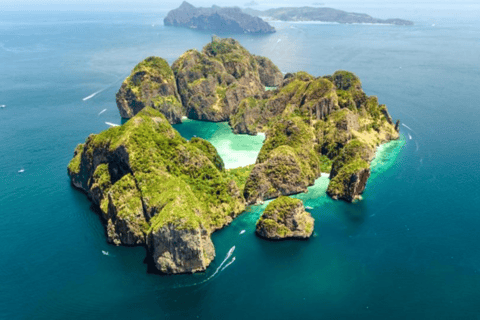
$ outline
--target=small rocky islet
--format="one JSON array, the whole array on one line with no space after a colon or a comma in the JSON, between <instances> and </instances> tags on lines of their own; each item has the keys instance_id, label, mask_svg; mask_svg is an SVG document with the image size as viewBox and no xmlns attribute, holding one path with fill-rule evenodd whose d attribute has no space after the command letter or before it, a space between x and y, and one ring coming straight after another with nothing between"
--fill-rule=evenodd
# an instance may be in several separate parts
<instances>
[{"instance_id":1,"label":"small rocky islet","mask_svg":"<svg viewBox=\"0 0 480 320\"><path fill-rule=\"evenodd\" d=\"M285 196L281 196L269 203L256 225L256 234L263 238L273 240L296 239L307 239L313 234L314 220L309 212L305 211L303 203L301 200L292 198Z\"/></svg>"},{"instance_id":2,"label":"small rocky islet","mask_svg":"<svg viewBox=\"0 0 480 320\"><path fill-rule=\"evenodd\" d=\"M122 84L116 98L120 114L129 120L124 124L90 136L76 148L67 170L73 186L85 192L94 205L98 207L105 222L108 241L117 245L146 246L149 258L159 272L168 274L191 273L205 270L216 255L210 234L227 225L250 205L274 198L257 224L257 234L267 238L307 238L313 231L313 219L296 200L284 196L305 192L323 172L331 172L327 194L333 198L353 202L364 191L370 172L370 164L378 145L398 138L398 122L394 124L385 105L379 104L376 97L366 95L357 76L347 71L337 71L332 75L316 77L304 72L283 75L270 59L251 54L235 40L215 38L200 51L188 50L170 66L163 58L150 57L139 63ZM200 138L184 139L170 124L180 123L183 116L202 121L228 121L234 133L254 135L264 131L266 137L255 164L245 167L227 170L214 146Z\"/></svg>"}]
</instances>

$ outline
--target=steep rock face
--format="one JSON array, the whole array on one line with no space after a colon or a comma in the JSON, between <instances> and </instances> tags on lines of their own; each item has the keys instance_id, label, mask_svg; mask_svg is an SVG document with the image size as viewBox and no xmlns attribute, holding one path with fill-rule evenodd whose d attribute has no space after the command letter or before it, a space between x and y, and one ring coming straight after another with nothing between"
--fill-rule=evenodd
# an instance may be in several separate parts
<instances>
[{"instance_id":1,"label":"steep rock face","mask_svg":"<svg viewBox=\"0 0 480 320\"><path fill-rule=\"evenodd\" d=\"M269 122L274 121L279 117L285 118L294 113L316 119L325 119L326 116L339 108L338 101L334 84L327 79L321 78L316 79L310 75L304 72L299 72L295 74L287 74L279 88L267 97L250 97L241 102L239 107L236 112L230 118L230 124L234 133L243 133L254 134L259 131L263 130L267 127Z\"/></svg>"},{"instance_id":2,"label":"steep rock face","mask_svg":"<svg viewBox=\"0 0 480 320\"><path fill-rule=\"evenodd\" d=\"M175 78L173 72L168 64L164 59L156 57L149 57L137 65L133 70L130 76L125 79L116 97L117 106L123 118L131 118L146 106L149 106L163 113L171 124L181 123L181 118L184 113L180 98L177 91Z\"/></svg>"},{"instance_id":3,"label":"steep rock face","mask_svg":"<svg viewBox=\"0 0 480 320\"><path fill-rule=\"evenodd\" d=\"M370 168L367 162L361 160L357 160L348 164L331 180L326 193L334 199L341 199L351 203L360 196L364 192L370 173Z\"/></svg>"},{"instance_id":4,"label":"steep rock face","mask_svg":"<svg viewBox=\"0 0 480 320\"><path fill-rule=\"evenodd\" d=\"M253 34L270 33L276 32L274 28L260 18L243 13L240 8L224 8L216 6L209 8L197 8L187 2L184 1L179 8L170 11L164 19L164 25L169 26L186 27L199 30L208 30L216 32L238 33L240 34L249 33Z\"/></svg>"},{"instance_id":5,"label":"steep rock face","mask_svg":"<svg viewBox=\"0 0 480 320\"><path fill-rule=\"evenodd\" d=\"M189 273L205 270L215 257L215 252L213 244L210 238L210 233L204 228L190 230L186 229L179 229L171 225L165 225L154 232L150 233L148 239L148 247L150 251L157 269L164 273L170 274Z\"/></svg>"},{"instance_id":6,"label":"steep rock face","mask_svg":"<svg viewBox=\"0 0 480 320\"><path fill-rule=\"evenodd\" d=\"M320 161L314 149L314 142L315 138L313 128L308 126L301 118L298 117L287 120L278 120L266 134L266 139L257 159L256 164L247 180L244 191L245 200L250 204L284 195L288 195L306 191L308 186L312 185L314 181L320 174Z\"/></svg>"},{"instance_id":7,"label":"steep rock face","mask_svg":"<svg viewBox=\"0 0 480 320\"><path fill-rule=\"evenodd\" d=\"M283 196L274 200L268 205L260 218L257 222L256 229L256 234L261 237L273 240L280 240L293 238L302 239L307 239L312 235L314 226L314 221L309 212L306 212L301 200Z\"/></svg>"},{"instance_id":8,"label":"steep rock face","mask_svg":"<svg viewBox=\"0 0 480 320\"><path fill-rule=\"evenodd\" d=\"M241 100L247 97L261 94L266 90L261 82L257 64L255 58L234 39L221 39L213 37L212 42L205 46L202 52L190 50L185 53L172 65L176 78L179 92L188 117L192 119L211 121L227 121L232 113L235 113Z\"/></svg>"},{"instance_id":9,"label":"steep rock face","mask_svg":"<svg viewBox=\"0 0 480 320\"><path fill-rule=\"evenodd\" d=\"M234 217L244 210L244 200L236 184L223 169L223 162L214 147L207 141L198 138L190 142L181 137L171 126L163 115L150 107L146 107L122 126L111 128L97 135L90 135L84 144L78 146L68 167L68 173L74 186L85 191L94 204L98 206L106 223L108 241L118 245L147 245L157 268L160 272L175 273L193 272L204 270L214 257L213 246L209 238L212 232L231 222Z\"/></svg>"},{"instance_id":10,"label":"steep rock face","mask_svg":"<svg viewBox=\"0 0 480 320\"><path fill-rule=\"evenodd\" d=\"M376 147L382 143L399 137L385 105L379 105L376 97L369 97L363 92L360 81L356 75L346 71L337 71L333 75L317 78L303 72L286 75L280 88L272 93L269 97L249 98L242 101L236 113L230 117L230 124L234 132L255 134L259 131L267 130L266 140L255 165L245 185L244 195L248 203L254 203L263 200L306 191L307 186L311 185L321 172L330 172L331 181L330 194L335 198L352 201L362 193L369 174L369 162L373 159ZM360 173L359 169L368 169ZM356 166L350 166L354 161Z\"/></svg>"},{"instance_id":11,"label":"steep rock face","mask_svg":"<svg viewBox=\"0 0 480 320\"><path fill-rule=\"evenodd\" d=\"M268 58L259 56L254 56L257 63L260 79L262 83L265 87L279 87L282 83L283 79L283 75L276 65Z\"/></svg>"}]
</instances>

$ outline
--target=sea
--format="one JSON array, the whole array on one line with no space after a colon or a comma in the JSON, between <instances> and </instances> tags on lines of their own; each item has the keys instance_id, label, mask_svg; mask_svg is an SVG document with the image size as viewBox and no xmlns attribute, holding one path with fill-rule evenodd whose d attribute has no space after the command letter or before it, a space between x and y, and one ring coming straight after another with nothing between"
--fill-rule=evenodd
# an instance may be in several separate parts
<instances>
[{"instance_id":1,"label":"sea","mask_svg":"<svg viewBox=\"0 0 480 320\"><path fill-rule=\"evenodd\" d=\"M114 98L123 80L138 62L149 56L161 56L171 63L190 47L200 49L211 40L211 33L163 26L163 18L169 10L159 3L156 10L134 11L5 10L0 12L0 319L393 319L480 319L480 13L478 3L438 5L434 2L408 6L367 3L363 11L360 3L351 3L353 9L383 18L397 17L415 20L415 26L359 25L273 22L278 32L266 35L231 35L254 54L270 57L283 73L304 70L316 76L327 75L340 69L353 71L361 78L365 92L387 105L393 119L401 119L400 140L379 147L363 200L351 204L327 198L328 175L324 173L306 193L294 196L303 200L315 220L314 236L307 241L270 242L254 236L255 224L267 204L250 207L229 226L212 235L217 257L205 272L191 275L158 275L147 272L144 247L118 247L107 244L103 224L85 195L71 186L66 168L76 145L83 142L89 134L100 132L121 121ZM211 123L188 120L174 127L187 139L196 135L214 143L229 169L254 163L265 136L233 135L227 123Z\"/></svg>"}]
</instances>

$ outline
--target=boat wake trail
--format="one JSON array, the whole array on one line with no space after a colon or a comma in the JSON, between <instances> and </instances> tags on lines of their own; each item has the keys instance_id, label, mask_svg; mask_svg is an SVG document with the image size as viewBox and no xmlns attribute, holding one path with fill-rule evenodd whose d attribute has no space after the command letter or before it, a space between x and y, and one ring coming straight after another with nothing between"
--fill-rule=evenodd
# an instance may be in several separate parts
<instances>
[{"instance_id":1,"label":"boat wake trail","mask_svg":"<svg viewBox=\"0 0 480 320\"><path fill-rule=\"evenodd\" d=\"M93 93L90 95L82 99L84 101L86 101L94 97L98 94L108 89L117 83L123 77L120 77L112 83L108 85L102 89Z\"/></svg>"},{"instance_id":2,"label":"boat wake trail","mask_svg":"<svg viewBox=\"0 0 480 320\"><path fill-rule=\"evenodd\" d=\"M406 124L402 123L402 127L403 126L412 131L414 130L412 129L408 126Z\"/></svg>"},{"instance_id":3,"label":"boat wake trail","mask_svg":"<svg viewBox=\"0 0 480 320\"><path fill-rule=\"evenodd\" d=\"M88 100L92 98L103 91L107 89L106 88L101 90L100 90L82 99L84 101Z\"/></svg>"},{"instance_id":4,"label":"boat wake trail","mask_svg":"<svg viewBox=\"0 0 480 320\"><path fill-rule=\"evenodd\" d=\"M98 115L100 115L107 111L107 109L103 109Z\"/></svg>"},{"instance_id":5,"label":"boat wake trail","mask_svg":"<svg viewBox=\"0 0 480 320\"><path fill-rule=\"evenodd\" d=\"M217 268L213 274L206 279L200 282L192 284L186 285L181 285L174 287L176 288L193 287L207 282L214 278L217 274L233 263L235 261L235 257L233 257L231 261L225 265L227 261L232 255L235 249L234 245L228 252L226 256L219 266Z\"/></svg>"},{"instance_id":6,"label":"boat wake trail","mask_svg":"<svg viewBox=\"0 0 480 320\"><path fill-rule=\"evenodd\" d=\"M232 264L235 260L237 258L233 257L231 261L224 266L220 271L222 271Z\"/></svg>"}]
</instances>

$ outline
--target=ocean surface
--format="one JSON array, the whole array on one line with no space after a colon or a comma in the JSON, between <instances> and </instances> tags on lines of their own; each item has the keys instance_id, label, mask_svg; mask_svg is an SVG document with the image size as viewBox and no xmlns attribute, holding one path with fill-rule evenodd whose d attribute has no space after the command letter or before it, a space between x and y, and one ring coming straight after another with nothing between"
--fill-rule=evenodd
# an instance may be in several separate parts
<instances>
[{"instance_id":1,"label":"ocean surface","mask_svg":"<svg viewBox=\"0 0 480 320\"><path fill-rule=\"evenodd\" d=\"M352 204L332 200L324 194L329 178L323 175L306 194L296 195L312 208L316 234L308 241L267 242L254 236L255 223L266 205L251 207L227 228L213 234L217 257L204 274L161 276L147 273L144 248L117 247L107 244L103 225L84 194L72 188L65 170L75 147L89 135L109 128L106 123L122 123L114 99L121 82L139 61L154 54L172 62L190 47L200 49L210 40L211 34L162 26L166 11L142 13L0 11L0 319L423 319L480 319L480 111L480 37L480 17L472 12L479 6L441 10L433 4L414 9L367 12L380 17L393 16L415 19L413 27L292 23L275 23L278 33L261 36L240 35L236 37L250 52L269 57L285 72L304 70L316 76L330 74L339 68L353 71L361 78L365 92L387 105L394 119L402 119L401 139L380 148L362 201ZM218 148L228 168L253 163L264 137L234 136L227 124L188 121L175 127L187 138L196 135L210 140Z\"/></svg>"}]
</instances>

